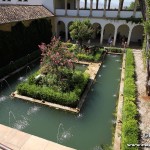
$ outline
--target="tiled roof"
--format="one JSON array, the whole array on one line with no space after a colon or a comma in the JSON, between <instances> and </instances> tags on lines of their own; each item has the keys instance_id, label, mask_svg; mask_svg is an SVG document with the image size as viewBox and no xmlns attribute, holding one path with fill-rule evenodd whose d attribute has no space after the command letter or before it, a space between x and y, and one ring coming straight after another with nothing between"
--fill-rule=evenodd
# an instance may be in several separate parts
<instances>
[{"instance_id":1,"label":"tiled roof","mask_svg":"<svg viewBox=\"0 0 150 150\"><path fill-rule=\"evenodd\" d=\"M52 17L53 15L52 13L43 6L39 5L33 5L35 6L27 5L0 5L0 24L4 24L5 23L21 21L26 20L31 20L41 18Z\"/></svg>"}]
</instances>

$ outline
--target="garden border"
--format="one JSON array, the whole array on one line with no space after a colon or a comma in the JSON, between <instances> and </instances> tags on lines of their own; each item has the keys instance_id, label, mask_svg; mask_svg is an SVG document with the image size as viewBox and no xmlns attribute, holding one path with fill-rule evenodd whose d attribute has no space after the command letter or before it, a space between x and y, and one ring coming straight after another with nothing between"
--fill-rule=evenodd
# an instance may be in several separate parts
<instances>
[{"instance_id":1,"label":"garden border","mask_svg":"<svg viewBox=\"0 0 150 150\"><path fill-rule=\"evenodd\" d=\"M114 144L113 148L116 150L120 150L121 148L121 137L122 121L122 113L124 98L123 94L124 92L124 86L125 70L126 55L124 52L123 56L122 69L121 74L121 78L119 91L119 95L117 109L117 115L116 124L114 138Z\"/></svg>"},{"instance_id":2,"label":"garden border","mask_svg":"<svg viewBox=\"0 0 150 150\"><path fill-rule=\"evenodd\" d=\"M89 65L87 70L85 72L89 73L90 75L90 80L87 85L86 88L86 89L82 95L80 99L77 107L75 108L70 107L57 104L49 102L42 100L40 100L29 97L21 95L18 94L17 91L14 92L10 95L13 97L18 98L23 100L37 103L48 106L48 107L52 107L56 109L61 109L65 111L69 111L75 113L79 113L81 109L87 95L94 81L98 71L99 71L99 70L101 66L102 62L98 63L92 63L79 61L78 63L81 64Z\"/></svg>"}]
</instances>

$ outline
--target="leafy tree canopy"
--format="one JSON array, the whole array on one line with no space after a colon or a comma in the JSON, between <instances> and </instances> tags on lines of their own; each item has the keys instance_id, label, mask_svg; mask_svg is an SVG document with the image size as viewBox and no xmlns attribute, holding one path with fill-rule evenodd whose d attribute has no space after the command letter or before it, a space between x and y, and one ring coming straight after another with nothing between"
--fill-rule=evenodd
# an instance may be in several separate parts
<instances>
[{"instance_id":1,"label":"leafy tree canopy","mask_svg":"<svg viewBox=\"0 0 150 150\"><path fill-rule=\"evenodd\" d=\"M126 8L129 10L134 10L135 5L135 1L134 1L130 3L129 7ZM137 9L139 6L139 2L137 2Z\"/></svg>"},{"instance_id":2,"label":"leafy tree canopy","mask_svg":"<svg viewBox=\"0 0 150 150\"><path fill-rule=\"evenodd\" d=\"M88 40L91 38L93 31L92 24L91 24L89 19L86 19L82 21L78 20L74 21L70 27L69 27L71 38L78 41L81 47L82 47L82 45L83 41Z\"/></svg>"}]
</instances>

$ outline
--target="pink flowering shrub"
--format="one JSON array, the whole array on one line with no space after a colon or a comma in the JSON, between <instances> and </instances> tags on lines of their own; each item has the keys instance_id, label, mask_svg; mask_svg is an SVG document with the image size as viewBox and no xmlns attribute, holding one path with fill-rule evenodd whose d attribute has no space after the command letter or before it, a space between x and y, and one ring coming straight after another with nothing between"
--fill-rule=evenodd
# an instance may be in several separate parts
<instances>
[{"instance_id":1,"label":"pink flowering shrub","mask_svg":"<svg viewBox=\"0 0 150 150\"><path fill-rule=\"evenodd\" d=\"M51 43L47 45L45 43L41 43L41 45L38 45L42 53L41 54L41 68L46 66L47 72L44 69L44 73L48 73L49 72L53 73L57 73L58 74L61 69L62 68L66 68L72 70L74 70L74 65L73 61L76 61L74 54L69 51L65 43L62 43L59 38L54 37L51 41Z\"/></svg>"}]
</instances>

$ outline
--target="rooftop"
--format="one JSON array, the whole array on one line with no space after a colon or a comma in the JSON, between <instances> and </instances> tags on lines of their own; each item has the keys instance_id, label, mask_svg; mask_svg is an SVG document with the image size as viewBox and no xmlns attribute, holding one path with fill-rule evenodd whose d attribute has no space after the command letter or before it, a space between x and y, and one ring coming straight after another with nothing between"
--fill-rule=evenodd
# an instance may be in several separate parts
<instances>
[{"instance_id":1,"label":"rooftop","mask_svg":"<svg viewBox=\"0 0 150 150\"><path fill-rule=\"evenodd\" d=\"M11 22L15 22L25 20L31 20L35 19L44 18L55 16L52 13L43 6L41 5L36 6L30 5L31 6L27 5L0 5L0 24L8 23Z\"/></svg>"}]
</instances>

